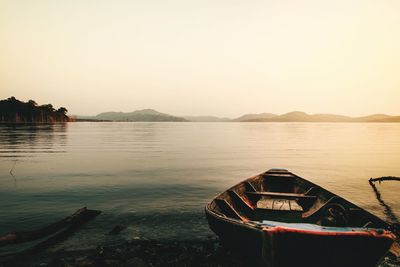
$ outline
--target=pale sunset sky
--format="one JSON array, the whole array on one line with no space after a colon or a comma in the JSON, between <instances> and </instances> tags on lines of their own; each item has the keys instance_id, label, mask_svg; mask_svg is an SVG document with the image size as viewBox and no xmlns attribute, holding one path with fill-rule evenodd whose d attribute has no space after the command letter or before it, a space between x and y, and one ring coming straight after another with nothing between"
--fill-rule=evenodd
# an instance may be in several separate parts
<instances>
[{"instance_id":1,"label":"pale sunset sky","mask_svg":"<svg viewBox=\"0 0 400 267\"><path fill-rule=\"evenodd\" d=\"M24 101L33 99L40 104L51 103L56 107L65 106L70 114L91 115L106 111L129 111L148 108L175 115L210 115L234 117L247 113L271 112L282 113L297 110L313 113L332 113L355 116L377 113L400 115L400 0L339 0L335 1L235 0L125 0L36 0L0 0L0 99L15 97Z\"/></svg>"}]
</instances>

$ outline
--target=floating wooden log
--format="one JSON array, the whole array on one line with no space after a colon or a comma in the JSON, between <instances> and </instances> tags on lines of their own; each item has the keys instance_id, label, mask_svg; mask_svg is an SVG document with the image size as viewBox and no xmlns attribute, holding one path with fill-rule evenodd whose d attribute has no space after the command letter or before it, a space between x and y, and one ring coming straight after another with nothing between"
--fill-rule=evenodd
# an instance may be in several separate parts
<instances>
[{"instance_id":1,"label":"floating wooden log","mask_svg":"<svg viewBox=\"0 0 400 267\"><path fill-rule=\"evenodd\" d=\"M78 226L83 223L88 221L95 217L101 213L101 211L94 210L90 210L85 207L80 209L71 215L57 222L51 224L39 229L28 231L16 232L7 234L0 237L0 246L3 246L11 244L17 244L32 241L38 239L40 239L55 233L69 226Z\"/></svg>"},{"instance_id":2,"label":"floating wooden log","mask_svg":"<svg viewBox=\"0 0 400 267\"><path fill-rule=\"evenodd\" d=\"M369 181L370 184L380 205L384 208L384 212L391 222L391 224L399 224L400 222L400 221L395 214L390 206L387 204L385 202L382 198L381 194L378 189L373 182L372 180L371 182L372 177Z\"/></svg>"},{"instance_id":3,"label":"floating wooden log","mask_svg":"<svg viewBox=\"0 0 400 267\"><path fill-rule=\"evenodd\" d=\"M399 256L400 258L400 227L399 220L395 214L390 206L384 202L379 191L373 182L377 182L381 183L383 181L400 181L400 178L391 176L386 177L374 178L370 178L369 180L369 184L370 184L374 192L376 197L380 204L384 209L384 213L389 219L392 223L390 223L390 230L394 233L396 234L397 238L396 242L394 242L390 249L390 252L398 258Z\"/></svg>"},{"instance_id":4,"label":"floating wooden log","mask_svg":"<svg viewBox=\"0 0 400 267\"><path fill-rule=\"evenodd\" d=\"M30 257L41 251L42 251L66 239L79 229L84 224L93 219L101 213L101 211L95 210L90 210L85 207L78 210L72 215L56 223L35 231L14 233L14 236L21 237L20 239L16 238L7 238L9 244L14 243L20 243L30 241L48 236L48 235L53 234L47 239L40 242L28 249L18 253L14 253L0 256L2 257L4 266L19 266ZM42 229L44 235L40 235ZM59 227L63 225L67 227ZM13 236L10 233L8 236ZM30 235L26 233L32 233Z\"/></svg>"},{"instance_id":5,"label":"floating wooden log","mask_svg":"<svg viewBox=\"0 0 400 267\"><path fill-rule=\"evenodd\" d=\"M400 177L389 176L385 176L385 177L374 178L370 178L369 181L371 185L374 182L378 181L379 183L383 181L400 181Z\"/></svg>"},{"instance_id":6,"label":"floating wooden log","mask_svg":"<svg viewBox=\"0 0 400 267\"><path fill-rule=\"evenodd\" d=\"M26 255L33 254L38 251L43 250L49 247L66 239L79 229L82 225L93 219L101 213L101 211L95 210L89 210L85 208L84 212L80 213L81 215L74 218L68 226L63 230L57 233L44 241L41 242L37 244L33 247L22 253Z\"/></svg>"}]
</instances>

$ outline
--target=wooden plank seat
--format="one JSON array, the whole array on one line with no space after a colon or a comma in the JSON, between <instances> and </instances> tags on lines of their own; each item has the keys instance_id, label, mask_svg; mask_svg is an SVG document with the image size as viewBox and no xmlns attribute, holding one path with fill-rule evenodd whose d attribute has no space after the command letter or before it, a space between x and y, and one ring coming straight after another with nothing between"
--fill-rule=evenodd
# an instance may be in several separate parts
<instances>
[{"instance_id":1,"label":"wooden plank seat","mask_svg":"<svg viewBox=\"0 0 400 267\"><path fill-rule=\"evenodd\" d=\"M283 199L263 198L261 198L257 203L257 204L256 208L259 209L264 210L285 211L292 211L303 212L303 209L295 200Z\"/></svg>"},{"instance_id":2,"label":"wooden plank seat","mask_svg":"<svg viewBox=\"0 0 400 267\"><path fill-rule=\"evenodd\" d=\"M241 215L233 208L231 204L229 204L226 200L217 198L214 200L215 202L222 212L222 213L228 217L235 218L243 221L247 221L249 220L245 217Z\"/></svg>"},{"instance_id":3,"label":"wooden plank seat","mask_svg":"<svg viewBox=\"0 0 400 267\"><path fill-rule=\"evenodd\" d=\"M245 199L244 197L239 195L236 191L232 190L229 190L227 191L231 198L239 205L245 210L248 212L252 212L254 208L252 204L251 204L249 200Z\"/></svg>"},{"instance_id":4,"label":"wooden plank seat","mask_svg":"<svg viewBox=\"0 0 400 267\"><path fill-rule=\"evenodd\" d=\"M255 192L247 191L246 194L259 196L261 197L265 196L266 197L280 198L289 199L316 199L316 196L310 195L301 194L289 193L271 192Z\"/></svg>"},{"instance_id":5,"label":"wooden plank seat","mask_svg":"<svg viewBox=\"0 0 400 267\"><path fill-rule=\"evenodd\" d=\"M278 178L295 178L295 176L293 174L289 173L265 173L264 176L264 178L273 178L277 177Z\"/></svg>"},{"instance_id":6,"label":"wooden plank seat","mask_svg":"<svg viewBox=\"0 0 400 267\"><path fill-rule=\"evenodd\" d=\"M256 192L257 190L255 188L250 182L247 181L245 182L244 183L247 191L252 192Z\"/></svg>"}]
</instances>

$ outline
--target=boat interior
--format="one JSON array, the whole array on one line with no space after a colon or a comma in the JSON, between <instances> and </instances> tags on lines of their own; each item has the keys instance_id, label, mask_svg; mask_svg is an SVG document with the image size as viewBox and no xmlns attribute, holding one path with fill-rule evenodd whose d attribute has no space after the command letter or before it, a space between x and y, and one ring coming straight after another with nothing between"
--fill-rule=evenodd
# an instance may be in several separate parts
<instances>
[{"instance_id":1,"label":"boat interior","mask_svg":"<svg viewBox=\"0 0 400 267\"><path fill-rule=\"evenodd\" d=\"M227 190L218 196L208 205L208 209L218 215L227 219L235 221L248 222L252 221L261 222L265 220L272 221L296 223L306 223L334 227L345 227L386 228L387 224L375 216L340 197L298 176L285 170L279 169L273 169L264 173L248 179Z\"/></svg>"}]
</instances>

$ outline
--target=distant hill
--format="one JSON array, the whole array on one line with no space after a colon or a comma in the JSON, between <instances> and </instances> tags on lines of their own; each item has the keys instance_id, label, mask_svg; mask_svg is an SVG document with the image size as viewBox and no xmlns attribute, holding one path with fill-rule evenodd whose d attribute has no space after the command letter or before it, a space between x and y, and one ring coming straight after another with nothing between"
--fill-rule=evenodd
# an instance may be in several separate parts
<instances>
[{"instance_id":1,"label":"distant hill","mask_svg":"<svg viewBox=\"0 0 400 267\"><path fill-rule=\"evenodd\" d=\"M192 122L228 122L232 120L229 118L222 118L214 116L184 116L185 119Z\"/></svg>"},{"instance_id":2,"label":"distant hill","mask_svg":"<svg viewBox=\"0 0 400 267\"><path fill-rule=\"evenodd\" d=\"M92 117L86 116L77 116L77 120L90 120L111 121L117 121L140 122L182 122L187 121L185 118L173 116L168 114L162 113L152 109L142 109L144 110L139 110L127 113L121 112L104 112Z\"/></svg>"},{"instance_id":3,"label":"distant hill","mask_svg":"<svg viewBox=\"0 0 400 267\"><path fill-rule=\"evenodd\" d=\"M361 117L352 117L340 115L330 114L308 114L304 112L296 111L278 115L268 118L244 120L246 122L400 122L400 116L394 117L388 115L382 114L377 114Z\"/></svg>"},{"instance_id":4,"label":"distant hill","mask_svg":"<svg viewBox=\"0 0 400 267\"><path fill-rule=\"evenodd\" d=\"M390 116L386 118L376 119L377 120L372 120L369 122L386 122L399 123L400 121L400 116Z\"/></svg>"},{"instance_id":5,"label":"distant hill","mask_svg":"<svg viewBox=\"0 0 400 267\"><path fill-rule=\"evenodd\" d=\"M371 115L362 117L355 118L355 120L363 122L371 122L385 120L394 118L395 117L384 114L373 114L375 115Z\"/></svg>"},{"instance_id":6,"label":"distant hill","mask_svg":"<svg viewBox=\"0 0 400 267\"><path fill-rule=\"evenodd\" d=\"M231 121L240 122L256 120L267 120L272 118L278 116L278 115L270 113L262 113L258 114L247 114L234 119Z\"/></svg>"},{"instance_id":7,"label":"distant hill","mask_svg":"<svg viewBox=\"0 0 400 267\"><path fill-rule=\"evenodd\" d=\"M359 117L354 117L332 114L309 114L299 111L295 111L279 115L271 113L247 114L234 119L212 116L188 116L180 117L162 113L152 109L144 109L126 113L122 112L107 112L101 113L95 116L77 116L77 121L115 121L148 122L217 122L400 122L400 116L391 116L384 114L376 114Z\"/></svg>"},{"instance_id":8,"label":"distant hill","mask_svg":"<svg viewBox=\"0 0 400 267\"><path fill-rule=\"evenodd\" d=\"M351 119L350 118L346 116L331 114L318 114L310 115L304 112L296 111L288 113L272 118L273 121L290 122L347 122Z\"/></svg>"}]
</instances>

